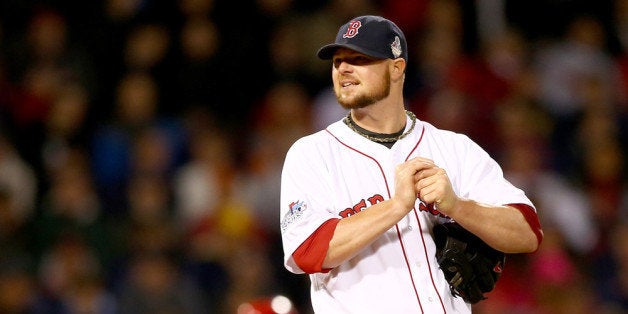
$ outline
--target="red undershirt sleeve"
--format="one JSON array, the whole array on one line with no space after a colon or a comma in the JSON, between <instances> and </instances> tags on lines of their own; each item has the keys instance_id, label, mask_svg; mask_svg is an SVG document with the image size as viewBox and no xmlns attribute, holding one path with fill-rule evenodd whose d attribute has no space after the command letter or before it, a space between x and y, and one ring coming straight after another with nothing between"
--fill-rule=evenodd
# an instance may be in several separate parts
<instances>
[{"instance_id":1,"label":"red undershirt sleeve","mask_svg":"<svg viewBox=\"0 0 628 314\"><path fill-rule=\"evenodd\" d=\"M340 219L336 218L333 218L326 221L311 235L298 247L292 255L295 262L305 273L310 274L320 272L326 273L330 271L330 269L322 269L322 265L326 256L328 249L336 227Z\"/></svg>"},{"instance_id":2,"label":"red undershirt sleeve","mask_svg":"<svg viewBox=\"0 0 628 314\"><path fill-rule=\"evenodd\" d=\"M522 213L525 219L537 237L537 241L540 247L543 237L543 233L539 219L537 214L535 210L531 206L524 204L508 204L508 206L514 207Z\"/></svg>"}]
</instances>

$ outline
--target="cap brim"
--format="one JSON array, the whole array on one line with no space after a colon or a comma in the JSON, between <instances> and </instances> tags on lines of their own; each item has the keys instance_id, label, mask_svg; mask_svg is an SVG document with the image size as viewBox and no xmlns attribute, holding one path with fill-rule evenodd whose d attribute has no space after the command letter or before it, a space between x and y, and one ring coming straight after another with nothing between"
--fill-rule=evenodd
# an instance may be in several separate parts
<instances>
[{"instance_id":1,"label":"cap brim","mask_svg":"<svg viewBox=\"0 0 628 314\"><path fill-rule=\"evenodd\" d=\"M334 44L329 44L322 47L318 50L317 55L320 59L325 60L333 59L332 58L336 50L340 48L345 48L353 50L375 58L384 59L389 58L389 56L383 55L377 52L371 51L355 45L349 44L342 44L332 43Z\"/></svg>"}]
</instances>

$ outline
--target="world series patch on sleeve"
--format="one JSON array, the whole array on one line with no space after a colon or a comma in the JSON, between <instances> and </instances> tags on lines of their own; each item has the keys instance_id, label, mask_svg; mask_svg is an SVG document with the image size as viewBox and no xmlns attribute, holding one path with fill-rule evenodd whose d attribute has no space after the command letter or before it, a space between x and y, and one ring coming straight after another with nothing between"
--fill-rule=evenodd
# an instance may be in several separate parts
<instances>
[{"instance_id":1,"label":"world series patch on sleeve","mask_svg":"<svg viewBox=\"0 0 628 314\"><path fill-rule=\"evenodd\" d=\"M466 301L473 304L485 299L484 294L493 290L502 272L505 261L505 254L492 248L476 236L455 222L436 225L433 230L437 249L436 257L440 267L444 274L453 295L462 297Z\"/></svg>"}]
</instances>

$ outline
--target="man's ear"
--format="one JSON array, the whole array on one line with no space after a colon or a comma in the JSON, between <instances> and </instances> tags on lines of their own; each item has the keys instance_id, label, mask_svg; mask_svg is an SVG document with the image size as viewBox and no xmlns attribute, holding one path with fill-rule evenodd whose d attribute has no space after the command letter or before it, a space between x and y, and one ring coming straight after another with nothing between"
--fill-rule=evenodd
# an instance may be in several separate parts
<instances>
[{"instance_id":1,"label":"man's ear","mask_svg":"<svg viewBox=\"0 0 628 314\"><path fill-rule=\"evenodd\" d=\"M406 67L406 63L405 59L401 58L397 58L396 60L395 58L391 64L391 79L394 81L401 79L405 76L404 75Z\"/></svg>"}]
</instances>

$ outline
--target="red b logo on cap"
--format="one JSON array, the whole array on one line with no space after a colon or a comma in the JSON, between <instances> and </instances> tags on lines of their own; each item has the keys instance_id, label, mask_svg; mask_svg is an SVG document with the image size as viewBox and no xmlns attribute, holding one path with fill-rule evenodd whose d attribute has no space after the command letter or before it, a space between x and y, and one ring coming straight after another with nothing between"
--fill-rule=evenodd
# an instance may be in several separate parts
<instances>
[{"instance_id":1,"label":"red b logo on cap","mask_svg":"<svg viewBox=\"0 0 628 314\"><path fill-rule=\"evenodd\" d=\"M345 38L352 38L358 34L358 30L361 26L361 22L359 21L351 21L346 32L342 37Z\"/></svg>"}]
</instances>

